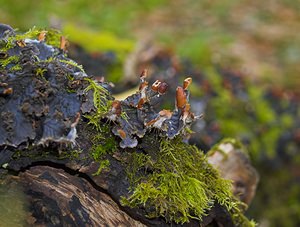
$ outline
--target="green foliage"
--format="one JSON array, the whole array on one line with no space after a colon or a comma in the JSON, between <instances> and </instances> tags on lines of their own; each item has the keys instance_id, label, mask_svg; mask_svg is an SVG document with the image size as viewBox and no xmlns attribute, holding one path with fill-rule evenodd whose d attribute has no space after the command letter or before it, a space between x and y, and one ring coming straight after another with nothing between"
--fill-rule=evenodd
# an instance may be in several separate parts
<instances>
[{"instance_id":1,"label":"green foliage","mask_svg":"<svg viewBox=\"0 0 300 227\"><path fill-rule=\"evenodd\" d=\"M35 28L37 27L33 27L33 28L26 32L21 34L17 34L14 36L9 36L6 41L5 43L6 44L1 46L1 51L5 52L10 49L14 47L16 45L16 41L20 41L26 39L36 39L38 35L40 32L41 31Z\"/></svg>"},{"instance_id":2,"label":"green foliage","mask_svg":"<svg viewBox=\"0 0 300 227\"><path fill-rule=\"evenodd\" d=\"M41 68L37 68L35 73L37 77L38 76L43 77L45 72L47 72L47 69L43 68L45 69Z\"/></svg>"},{"instance_id":3,"label":"green foliage","mask_svg":"<svg viewBox=\"0 0 300 227\"><path fill-rule=\"evenodd\" d=\"M141 181L143 177L146 172L147 168L153 165L151 158L152 157L146 154L133 152L133 153L130 154L129 160L130 164L126 166L126 171L127 177L131 185L132 189Z\"/></svg>"},{"instance_id":4,"label":"green foliage","mask_svg":"<svg viewBox=\"0 0 300 227\"><path fill-rule=\"evenodd\" d=\"M0 62L1 68L5 68L10 64L16 64L16 65L12 66L15 67L13 66L18 66L19 67L17 68L14 69L16 70L20 69L20 67L21 66L17 65L17 63L19 62L19 57L15 55L13 56L12 56L2 59L0 59ZM12 70L14 70L13 68Z\"/></svg>"},{"instance_id":5,"label":"green foliage","mask_svg":"<svg viewBox=\"0 0 300 227\"><path fill-rule=\"evenodd\" d=\"M102 159L106 154L111 154L116 150L117 146L117 144L114 137L109 133L111 135L98 133L94 138L93 141L92 153L91 153L94 160L98 161Z\"/></svg>"},{"instance_id":6,"label":"green foliage","mask_svg":"<svg viewBox=\"0 0 300 227\"><path fill-rule=\"evenodd\" d=\"M167 221L174 221L177 223L187 223L192 218L201 220L208 212L215 202L225 206L228 210L239 217L242 215L238 207L240 203L233 197L231 190L231 182L221 178L219 174L207 161L205 155L194 146L188 145L182 142L180 138L176 138L172 140L161 139L160 150L152 156L143 154L132 154L127 171L129 179L132 185L132 194L127 198L123 197L121 201L122 205L133 207L141 206L144 207L154 207L148 211L148 217L157 217L161 216L165 217ZM244 226L251 226L248 220ZM146 171L147 169L151 170L151 174Z\"/></svg>"},{"instance_id":7,"label":"green foliage","mask_svg":"<svg viewBox=\"0 0 300 227\"><path fill-rule=\"evenodd\" d=\"M82 65L77 64L75 61L71 60L69 60L59 59L60 62L70 65L79 69L83 72L84 72L84 70L82 66Z\"/></svg>"},{"instance_id":8,"label":"green foliage","mask_svg":"<svg viewBox=\"0 0 300 227\"><path fill-rule=\"evenodd\" d=\"M69 151L62 151L59 156L59 159L63 159L78 160L80 159L80 155L82 152L82 150L73 150Z\"/></svg>"},{"instance_id":9,"label":"green foliage","mask_svg":"<svg viewBox=\"0 0 300 227\"><path fill-rule=\"evenodd\" d=\"M18 71L22 69L20 65L18 64L15 65L10 68L11 71Z\"/></svg>"},{"instance_id":10,"label":"green foliage","mask_svg":"<svg viewBox=\"0 0 300 227\"><path fill-rule=\"evenodd\" d=\"M84 47L88 52L103 51L112 51L123 55L127 53L132 50L134 46L134 42L130 40L122 38L119 38L112 33L108 32L109 31L95 32L87 29L81 28L81 32L78 32L78 26L71 24L66 24L63 28L64 33L69 35L71 40L76 43Z\"/></svg>"},{"instance_id":11,"label":"green foliage","mask_svg":"<svg viewBox=\"0 0 300 227\"><path fill-rule=\"evenodd\" d=\"M47 29L46 35L45 42L49 45L59 48L60 46L60 39L62 35L63 34L59 31L54 29L49 29L48 31Z\"/></svg>"},{"instance_id":12,"label":"green foliage","mask_svg":"<svg viewBox=\"0 0 300 227\"><path fill-rule=\"evenodd\" d=\"M7 37L7 39L0 44L0 49L1 53L6 54L7 51L12 48L16 46L18 41L23 41L26 39L37 39L38 35L42 32L45 32L40 29L33 27L33 28L26 32L21 34L17 34L12 36ZM12 56L4 57L0 59L0 64L2 68L6 68L8 65L12 64L12 65L9 70L16 71L23 69L19 63L19 56L15 55ZM48 44L57 47L61 46L60 45L60 33L55 30L48 30L50 31L45 31L47 34L45 42ZM69 64L73 66L77 67L83 71L82 67L78 65L74 62L73 61L59 60L63 63ZM38 68L36 72L37 77L38 76L43 76L45 69ZM53 58L49 58L44 62L49 62L53 60Z\"/></svg>"},{"instance_id":13,"label":"green foliage","mask_svg":"<svg viewBox=\"0 0 300 227\"><path fill-rule=\"evenodd\" d=\"M100 121L108 111L111 105L111 101L106 98L110 95L109 94L108 90L103 87L93 80L88 78L84 79L89 82L89 85L85 88L85 92L87 92L91 90L93 91L93 102L96 109L95 113L83 116L89 119L89 124L92 124L98 131L102 130L100 128Z\"/></svg>"},{"instance_id":14,"label":"green foliage","mask_svg":"<svg viewBox=\"0 0 300 227\"><path fill-rule=\"evenodd\" d=\"M95 175L99 175L102 171L104 169L108 168L110 164L109 160L107 159L107 155L112 154L116 151L117 147L117 142L116 142L114 137L109 130L106 129L106 126L101 127L102 131L97 134L92 140L93 144L91 151L91 155L93 159L97 162L99 162L99 167L96 173L92 174Z\"/></svg>"},{"instance_id":15,"label":"green foliage","mask_svg":"<svg viewBox=\"0 0 300 227\"><path fill-rule=\"evenodd\" d=\"M208 68L207 71L208 75L207 78L211 84L216 94L216 96L211 97L208 103L206 114L206 120L211 121L216 121L220 127L222 137L223 136L241 139L246 138L249 142L248 146L250 153L253 158L258 158L261 151L262 151L270 158L274 157L276 149L276 144L282 131L286 130L292 126L292 120L290 115L286 114L282 116L278 116L264 96L265 94L265 89L246 82L245 90L247 97L242 99L237 97L228 89L223 86L223 78L212 68Z\"/></svg>"},{"instance_id":16,"label":"green foliage","mask_svg":"<svg viewBox=\"0 0 300 227\"><path fill-rule=\"evenodd\" d=\"M109 160L107 159L103 160L102 160L98 163L100 163L98 168L97 172L93 173L93 177L94 176L100 175L103 170L109 168L110 164Z\"/></svg>"},{"instance_id":17,"label":"green foliage","mask_svg":"<svg viewBox=\"0 0 300 227\"><path fill-rule=\"evenodd\" d=\"M300 205L299 201L300 195L300 185L297 178L297 173L292 171L299 167L299 161L297 164L296 159L300 160L300 155L299 153L293 157L294 161L284 168L275 169L265 165L263 162L260 167L262 173L260 177L263 183L259 185L258 192L254 198L249 215L257 217L258 222L265 220L269 223L269 226L280 227L282 226L287 227L293 227L299 225L300 217Z\"/></svg>"}]
</instances>

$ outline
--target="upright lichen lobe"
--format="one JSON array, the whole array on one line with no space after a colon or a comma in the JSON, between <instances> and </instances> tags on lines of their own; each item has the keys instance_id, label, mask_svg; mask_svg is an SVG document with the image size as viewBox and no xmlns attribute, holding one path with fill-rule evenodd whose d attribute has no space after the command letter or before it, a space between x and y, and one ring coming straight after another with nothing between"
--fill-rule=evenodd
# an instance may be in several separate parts
<instances>
[{"instance_id":1,"label":"upright lichen lobe","mask_svg":"<svg viewBox=\"0 0 300 227\"><path fill-rule=\"evenodd\" d=\"M94 141L89 141L91 149L89 154L95 162L99 162L99 168L95 174L102 174L102 170L109 166L108 158L113 159L118 151L126 157L122 160L127 173L127 180L132 184L121 201L124 206L137 207L143 209L148 217L164 217L167 222L185 223L193 219L200 220L207 215L215 204L219 204L226 208L238 226L251 226L251 222L243 216L239 208L239 203L232 195L230 182L221 178L218 172L208 163L205 155L195 147L182 142L184 138L190 132L189 128L192 122L197 118L190 110L188 86L191 82L191 77L185 80L182 87L178 86L175 98L176 102L174 110L162 110L158 112L153 108L161 103L161 96L166 92L168 85L162 81L156 81L152 86L148 86L145 70L140 77L140 86L139 91L122 101L114 100L107 88L106 83L89 79L80 65L65 56L65 39L55 33L32 29L27 33L18 35L11 28L0 25L1 46L0 63L0 111L1 115L0 130L0 147L18 147L22 144L49 146L64 143L77 146L75 139L78 137L76 126L86 118L95 129L86 138ZM90 130L91 126L84 126ZM56 39L50 42L51 37Z\"/></svg>"}]
</instances>

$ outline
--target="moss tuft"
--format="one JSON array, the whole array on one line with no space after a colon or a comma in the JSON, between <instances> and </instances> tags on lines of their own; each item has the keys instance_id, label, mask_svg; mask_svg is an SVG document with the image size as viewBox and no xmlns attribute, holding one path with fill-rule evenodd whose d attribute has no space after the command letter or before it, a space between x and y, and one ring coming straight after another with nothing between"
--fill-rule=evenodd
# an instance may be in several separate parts
<instances>
[{"instance_id":1,"label":"moss tuft","mask_svg":"<svg viewBox=\"0 0 300 227\"><path fill-rule=\"evenodd\" d=\"M53 29L51 29L46 32L46 38L45 40L46 44L59 48L60 48L61 41L60 40L62 35L60 31Z\"/></svg>"},{"instance_id":2,"label":"moss tuft","mask_svg":"<svg viewBox=\"0 0 300 227\"><path fill-rule=\"evenodd\" d=\"M112 136L109 130L108 131L104 125L101 129L103 130L97 134L93 139L93 145L91 151L91 155L93 159L97 162L99 162L99 167L96 173L92 174L95 175L99 175L102 171L104 169L109 167L110 163L108 159L107 158L108 155L113 153L116 151L117 147L117 143L115 139L113 135Z\"/></svg>"},{"instance_id":3,"label":"moss tuft","mask_svg":"<svg viewBox=\"0 0 300 227\"><path fill-rule=\"evenodd\" d=\"M135 153L131 155L132 158L128 168L129 172L128 177L131 183L132 194L128 198L123 197L121 201L122 205L133 207L153 207L153 210L147 212L149 217L165 217L167 221L173 221L177 223L188 223L190 218L201 220L207 214L216 201L231 211L240 218L242 214L239 210L240 202L234 198L231 189L231 182L220 177L218 171L211 166L207 161L206 156L194 146L187 145L181 141L181 137L173 140L162 139L160 143L160 150L155 154L156 158L149 155ZM248 224L243 226L250 226L249 222Z\"/></svg>"},{"instance_id":4,"label":"moss tuft","mask_svg":"<svg viewBox=\"0 0 300 227\"><path fill-rule=\"evenodd\" d=\"M98 131L101 131L100 126L100 121L105 115L109 110L111 106L111 103L109 99L108 101L109 92L108 90L93 80L88 78L84 79L89 82L89 85L85 88L85 92L87 92L91 90L93 91L93 100L94 106L96 110L95 113L86 115L83 117L85 117L89 120L89 124L93 125Z\"/></svg>"},{"instance_id":5,"label":"moss tuft","mask_svg":"<svg viewBox=\"0 0 300 227\"><path fill-rule=\"evenodd\" d=\"M47 72L47 69L45 68L37 68L35 71L36 76L42 77L43 79L45 72Z\"/></svg>"},{"instance_id":6,"label":"moss tuft","mask_svg":"<svg viewBox=\"0 0 300 227\"><path fill-rule=\"evenodd\" d=\"M84 72L84 70L82 66L82 65L77 64L76 62L72 60L68 60L60 59L59 61L62 63L69 65L70 65L79 69L83 72Z\"/></svg>"},{"instance_id":7,"label":"moss tuft","mask_svg":"<svg viewBox=\"0 0 300 227\"><path fill-rule=\"evenodd\" d=\"M19 34L17 34L13 36L9 36L6 41L4 46L3 44L0 51L4 51L4 52L14 47L15 46L17 41L19 41L27 39L37 39L39 35L43 32L47 33L46 34L46 36L45 40L46 44L59 48L60 46L60 42L61 34L59 31L52 29L51 29L47 31L43 31L42 29L38 29L35 27L32 28L25 33Z\"/></svg>"},{"instance_id":8,"label":"moss tuft","mask_svg":"<svg viewBox=\"0 0 300 227\"><path fill-rule=\"evenodd\" d=\"M0 59L0 62L1 68L6 68L8 65L13 64L17 64L19 61L19 57L15 55L2 59ZM20 65L16 65L14 66L11 67L19 66L18 67L18 69L21 68ZM13 69L13 68L10 69L15 70L17 69L17 68Z\"/></svg>"}]
</instances>

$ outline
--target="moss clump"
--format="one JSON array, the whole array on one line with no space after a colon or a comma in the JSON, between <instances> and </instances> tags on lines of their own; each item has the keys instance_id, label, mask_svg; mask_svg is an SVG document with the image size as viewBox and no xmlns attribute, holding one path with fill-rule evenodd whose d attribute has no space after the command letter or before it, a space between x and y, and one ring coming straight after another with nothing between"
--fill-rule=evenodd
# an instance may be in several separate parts
<instances>
[{"instance_id":1,"label":"moss clump","mask_svg":"<svg viewBox=\"0 0 300 227\"><path fill-rule=\"evenodd\" d=\"M11 56L6 58L0 59L0 62L1 68L6 68L8 65L13 64L17 64L19 61L19 57L15 55L13 56ZM22 68L19 66L18 64L19 68ZM11 70L13 70L12 67Z\"/></svg>"},{"instance_id":2,"label":"moss clump","mask_svg":"<svg viewBox=\"0 0 300 227\"><path fill-rule=\"evenodd\" d=\"M63 151L59 154L59 159L64 159L77 160L81 160L85 159L81 157L82 151L80 148L79 150Z\"/></svg>"},{"instance_id":3,"label":"moss clump","mask_svg":"<svg viewBox=\"0 0 300 227\"><path fill-rule=\"evenodd\" d=\"M23 34L19 34L8 36L6 40L5 38L5 42L1 43L2 44L0 50L2 51L0 52L5 52L17 45L17 41L19 41L23 40L27 38L28 39L36 39L40 32L39 30L34 27L28 31L27 32Z\"/></svg>"},{"instance_id":4,"label":"moss clump","mask_svg":"<svg viewBox=\"0 0 300 227\"><path fill-rule=\"evenodd\" d=\"M40 34L44 33L45 35L43 42L54 47L61 48L61 33L53 29L46 31L34 27L25 33L21 34L16 34L12 31L8 33L6 38L1 40L0 45L0 69L4 69L9 68L10 71L19 71L23 69L20 62L20 57L16 55L10 55L7 51L16 47L25 47L27 44L26 39L34 40L38 40ZM59 61L63 63L71 65L78 68L83 71L82 67L73 61L69 60L60 59ZM38 56L35 56L39 63L43 62L47 63L51 62L55 59L52 57L46 60L40 60ZM45 72L40 71L36 71L37 75L41 75Z\"/></svg>"},{"instance_id":5,"label":"moss clump","mask_svg":"<svg viewBox=\"0 0 300 227\"><path fill-rule=\"evenodd\" d=\"M156 208L147 210L147 214L150 218L162 216L168 221L173 221L177 223L182 223L189 222L190 218L201 220L203 216L207 215L211 208L216 202L224 206L235 215L237 220L244 218L239 210L240 203L235 199L231 191L231 182L221 178L218 172L208 163L205 155L194 146L187 145L181 141L180 137L173 140L169 140L161 139L159 151L153 156L145 154L132 154L132 158L129 164L129 179L132 184L132 193L128 198L122 197L121 204L132 207ZM251 226L248 219L243 226Z\"/></svg>"},{"instance_id":6,"label":"moss clump","mask_svg":"<svg viewBox=\"0 0 300 227\"><path fill-rule=\"evenodd\" d=\"M47 70L46 68L37 68L35 71L36 76L40 76L40 77L44 78L44 74L48 71Z\"/></svg>"},{"instance_id":7,"label":"moss clump","mask_svg":"<svg viewBox=\"0 0 300 227\"><path fill-rule=\"evenodd\" d=\"M117 144L114 137L112 137L108 138L103 135L99 134L97 134L93 140L98 142L93 142L94 144L92 148L92 156L95 161L100 160L104 155L113 153L116 149L117 148Z\"/></svg>"},{"instance_id":8,"label":"moss clump","mask_svg":"<svg viewBox=\"0 0 300 227\"><path fill-rule=\"evenodd\" d=\"M46 44L59 48L60 46L60 41L61 33L56 30L52 29L47 31L43 31L42 29L38 29L35 27L33 27L33 28L22 34L18 34L14 35L8 37L5 42L1 45L0 50L1 52L5 52L10 49L17 45L17 42L20 41L27 39L37 39L40 34L42 33L46 33L45 42Z\"/></svg>"},{"instance_id":9,"label":"moss clump","mask_svg":"<svg viewBox=\"0 0 300 227\"><path fill-rule=\"evenodd\" d=\"M111 103L109 99L108 100L109 95L110 95L108 90L93 80L88 78L84 79L89 82L89 85L85 88L85 92L87 92L91 90L93 91L93 101L95 109L95 113L86 115L84 116L89 120L89 124L91 124L99 131L101 131L100 125L100 121L105 115L109 110L111 106Z\"/></svg>"},{"instance_id":10,"label":"moss clump","mask_svg":"<svg viewBox=\"0 0 300 227\"><path fill-rule=\"evenodd\" d=\"M60 48L61 42L60 40L62 35L60 31L53 29L51 29L46 31L46 35L45 42L49 45L59 48ZM44 32L42 31L41 31L39 32Z\"/></svg>"},{"instance_id":11,"label":"moss clump","mask_svg":"<svg viewBox=\"0 0 300 227\"><path fill-rule=\"evenodd\" d=\"M116 151L117 147L117 143L115 140L114 136L110 133L109 128L108 126L102 126L101 131L92 139L93 145L91 151L91 155L93 159L97 162L99 162L99 167L97 171L94 175L99 175L102 171L104 169L109 167L110 163L108 159L107 158L108 155L113 153Z\"/></svg>"}]
</instances>

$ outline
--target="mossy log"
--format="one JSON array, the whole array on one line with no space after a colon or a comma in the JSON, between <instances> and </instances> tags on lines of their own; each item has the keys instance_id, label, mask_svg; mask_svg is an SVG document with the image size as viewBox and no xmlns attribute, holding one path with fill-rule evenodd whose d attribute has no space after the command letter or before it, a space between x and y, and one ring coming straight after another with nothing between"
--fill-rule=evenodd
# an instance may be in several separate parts
<instances>
[{"instance_id":1,"label":"mossy log","mask_svg":"<svg viewBox=\"0 0 300 227\"><path fill-rule=\"evenodd\" d=\"M208 162L205 155L195 147L183 142L189 134L191 123L198 118L190 111L188 87L192 78L185 79L182 87L178 86L176 90L176 103L174 111L166 110L156 111L160 98L165 92L168 86L165 82L156 81L151 87L146 80L146 70L141 74L139 91L122 101L114 100L109 91L109 84L102 81L97 81L87 76L82 67L67 57L65 50L65 39L56 31L42 31L33 29L24 34L16 34L13 29L5 25L0 25L0 64L0 109L1 113L0 130L0 164L3 170L2 174L16 175L30 202L30 225L61 226L228 226L253 226L253 223L244 217L240 209L240 203L231 193L231 183L223 178Z\"/></svg>"}]
</instances>

